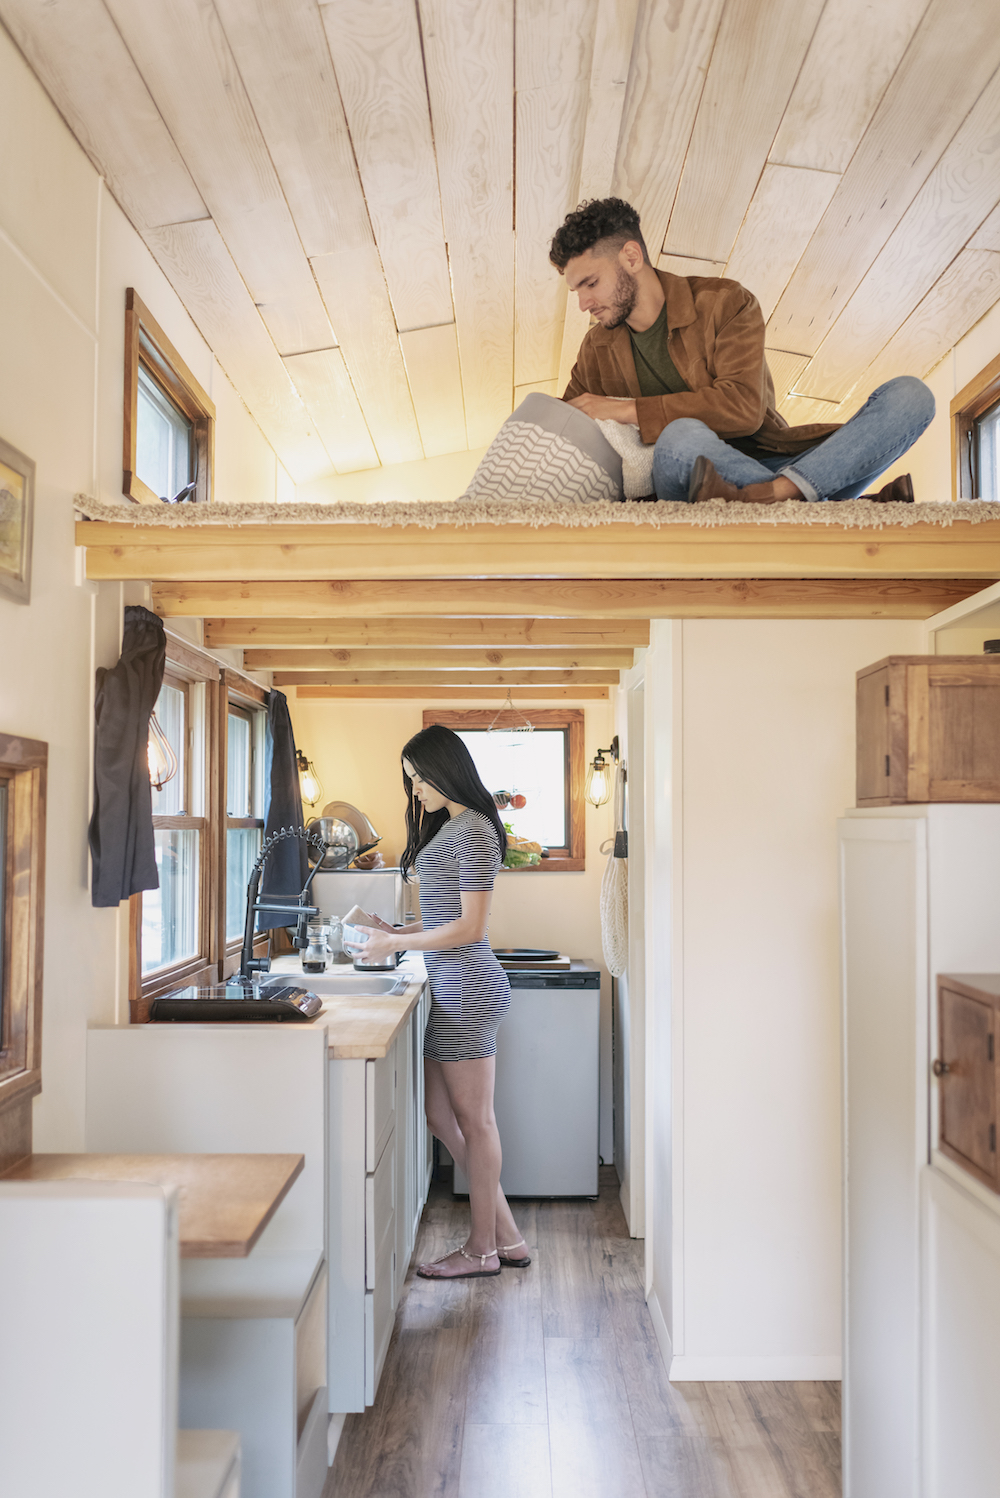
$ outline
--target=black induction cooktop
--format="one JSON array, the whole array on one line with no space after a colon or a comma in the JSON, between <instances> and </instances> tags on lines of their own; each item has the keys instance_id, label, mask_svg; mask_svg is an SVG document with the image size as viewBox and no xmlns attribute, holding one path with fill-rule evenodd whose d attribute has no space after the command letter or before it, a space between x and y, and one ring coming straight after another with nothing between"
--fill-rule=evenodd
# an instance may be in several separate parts
<instances>
[{"instance_id":1,"label":"black induction cooktop","mask_svg":"<svg viewBox=\"0 0 1000 1498\"><path fill-rule=\"evenodd\" d=\"M150 1019L154 1022L228 1022L245 1023L258 1021L303 1023L313 1020L322 1010L323 1002L319 996L300 987L279 983L251 985L236 982L202 988L193 986L181 988L154 999L150 1007Z\"/></svg>"}]
</instances>

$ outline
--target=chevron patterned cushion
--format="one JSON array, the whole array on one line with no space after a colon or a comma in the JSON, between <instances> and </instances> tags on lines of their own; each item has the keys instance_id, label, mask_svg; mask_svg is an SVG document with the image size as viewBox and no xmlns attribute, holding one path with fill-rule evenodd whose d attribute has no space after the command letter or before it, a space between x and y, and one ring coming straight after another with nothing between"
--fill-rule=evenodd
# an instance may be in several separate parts
<instances>
[{"instance_id":1,"label":"chevron patterned cushion","mask_svg":"<svg viewBox=\"0 0 1000 1498\"><path fill-rule=\"evenodd\" d=\"M592 419L558 399L533 392L513 411L486 452L465 493L470 498L520 501L542 499L581 503L623 499L621 457L615 452Z\"/></svg>"}]
</instances>

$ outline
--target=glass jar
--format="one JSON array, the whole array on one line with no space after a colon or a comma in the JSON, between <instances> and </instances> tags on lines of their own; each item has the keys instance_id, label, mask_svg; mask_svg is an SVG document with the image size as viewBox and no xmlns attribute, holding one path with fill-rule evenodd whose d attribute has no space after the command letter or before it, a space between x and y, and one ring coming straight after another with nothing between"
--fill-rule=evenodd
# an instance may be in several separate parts
<instances>
[{"instance_id":1,"label":"glass jar","mask_svg":"<svg viewBox=\"0 0 1000 1498\"><path fill-rule=\"evenodd\" d=\"M302 953L302 968L305 973L320 973L324 972L330 959L333 932L331 918L321 913L309 921L307 927L307 946Z\"/></svg>"}]
</instances>

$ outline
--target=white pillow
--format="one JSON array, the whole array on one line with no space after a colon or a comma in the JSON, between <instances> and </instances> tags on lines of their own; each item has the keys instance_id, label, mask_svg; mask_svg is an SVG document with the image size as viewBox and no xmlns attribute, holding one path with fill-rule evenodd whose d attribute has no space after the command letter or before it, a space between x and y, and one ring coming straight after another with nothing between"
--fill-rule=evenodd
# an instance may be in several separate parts
<instances>
[{"instance_id":1,"label":"white pillow","mask_svg":"<svg viewBox=\"0 0 1000 1498\"><path fill-rule=\"evenodd\" d=\"M625 500L636 500L654 495L652 472L654 445L642 443L638 425L626 424L611 420L599 420L597 424L606 439L622 458L623 491Z\"/></svg>"}]
</instances>

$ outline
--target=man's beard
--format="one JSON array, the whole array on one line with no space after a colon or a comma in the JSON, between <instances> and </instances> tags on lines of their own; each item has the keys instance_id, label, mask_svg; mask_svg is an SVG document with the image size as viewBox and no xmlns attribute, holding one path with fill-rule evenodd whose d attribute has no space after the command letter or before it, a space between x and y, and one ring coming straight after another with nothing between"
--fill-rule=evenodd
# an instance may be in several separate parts
<instances>
[{"instance_id":1,"label":"man's beard","mask_svg":"<svg viewBox=\"0 0 1000 1498\"><path fill-rule=\"evenodd\" d=\"M614 296L608 308L613 317L603 325L610 331L624 325L635 308L638 296L638 286L636 280L620 265L618 269Z\"/></svg>"}]
</instances>

